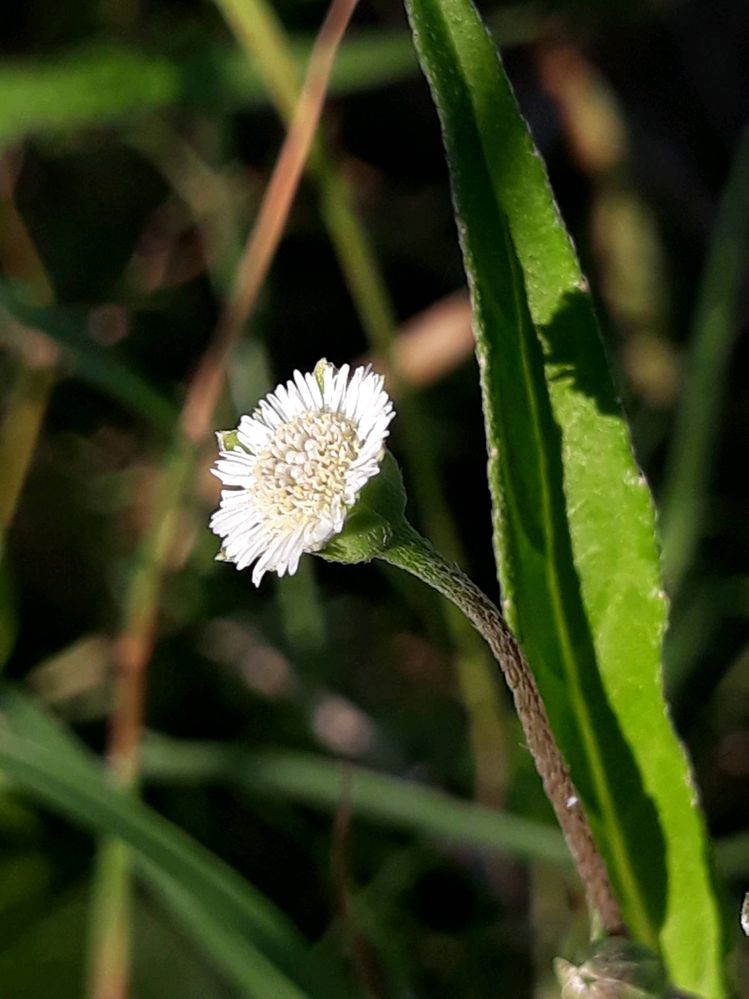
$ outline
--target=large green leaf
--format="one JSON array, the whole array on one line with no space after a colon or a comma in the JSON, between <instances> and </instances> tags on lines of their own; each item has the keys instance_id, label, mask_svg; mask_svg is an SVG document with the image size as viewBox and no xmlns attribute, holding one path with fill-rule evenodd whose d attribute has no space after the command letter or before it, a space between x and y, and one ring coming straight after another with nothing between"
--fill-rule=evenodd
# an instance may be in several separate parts
<instances>
[{"instance_id":1,"label":"large green leaf","mask_svg":"<svg viewBox=\"0 0 749 999\"><path fill-rule=\"evenodd\" d=\"M713 997L724 995L720 918L707 859L706 834L684 754L671 728L661 690L660 647L666 618L650 494L632 456L628 431L613 390L587 286L550 191L545 170L522 119L495 50L469 0L407 0L417 48L440 115L450 168L459 231L472 294L489 452L489 472L494 504L495 545L507 612L536 673L554 729L580 791L632 933L646 945L660 947L676 985Z\"/></svg>"},{"instance_id":2,"label":"large green leaf","mask_svg":"<svg viewBox=\"0 0 749 999\"><path fill-rule=\"evenodd\" d=\"M153 887L202 949L220 966L242 996L275 996L297 999L307 995L334 996L346 994L339 982L336 970L321 965L291 923L273 904L205 848L132 796L121 793L108 785L104 771L69 734L46 718L32 703L10 687L0 689L0 767L11 781L41 802L93 832L119 836L131 847L140 874Z\"/></svg>"}]
</instances>

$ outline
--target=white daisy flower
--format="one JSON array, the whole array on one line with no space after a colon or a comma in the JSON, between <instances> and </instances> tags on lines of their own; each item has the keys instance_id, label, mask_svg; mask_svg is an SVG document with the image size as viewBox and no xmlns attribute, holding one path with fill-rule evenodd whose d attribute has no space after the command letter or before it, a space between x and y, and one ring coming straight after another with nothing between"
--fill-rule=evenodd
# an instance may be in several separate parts
<instances>
[{"instance_id":1,"label":"white daisy flower","mask_svg":"<svg viewBox=\"0 0 749 999\"><path fill-rule=\"evenodd\" d=\"M349 380L349 365L338 369L322 360L311 374L295 371L293 378L265 397L250 416L242 416L237 431L217 434L220 454L213 472L228 488L222 489L219 509L213 514L209 526L223 541L219 558L236 563L238 570L255 563L251 579L257 587L266 571L295 574L301 554L319 551L343 529L347 514L366 482L378 473L394 411L391 400L383 388L383 376L374 373L370 366L357 368Z\"/></svg>"}]
</instances>

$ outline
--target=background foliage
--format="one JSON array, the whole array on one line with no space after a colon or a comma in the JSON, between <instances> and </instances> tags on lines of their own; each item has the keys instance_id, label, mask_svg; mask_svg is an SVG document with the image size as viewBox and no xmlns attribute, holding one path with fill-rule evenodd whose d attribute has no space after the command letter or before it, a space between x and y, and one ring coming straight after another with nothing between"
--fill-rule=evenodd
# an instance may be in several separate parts
<instances>
[{"instance_id":1,"label":"background foliage","mask_svg":"<svg viewBox=\"0 0 749 999\"><path fill-rule=\"evenodd\" d=\"M149 524L185 471L169 442L188 382L209 342L232 271L279 147L297 75L325 9L315 1L277 6L290 45L263 6L181 4L108 1L55 9L42 3L20 7L6 24L0 73L2 374L0 646L5 662L0 762L14 786L0 786L0 989L3 995L78 996L97 927L92 902L117 881L89 833L116 833L128 840L135 862L133 995L351 994L350 969L364 995L448 995L543 995L552 955L573 955L586 930L580 898L500 684L461 623L422 590L375 567L348 569L308 560L299 577L253 591L246 577L211 561L216 544L204 526L215 496L206 453L177 510L179 545L165 549ZM749 152L740 139L749 88L749 27L740 2L724 2L720 19L693 3L484 7L589 276L634 435L637 455L661 503L672 624L667 637L665 678L675 723L691 753L734 915L749 865L747 800L746 537L741 449L746 437L745 327ZM251 328L234 355L218 424L230 426L270 383L324 355L338 362L384 351L393 328L400 327L390 363L401 415L392 440L409 482L411 518L495 594L482 414L438 122L399 6L366 2L340 52L322 146L303 185ZM156 639L149 670L141 804L113 794L90 756L106 748L114 644L156 614ZM75 731L80 745L25 698L28 691ZM243 35L241 9L266 31ZM732 963L739 982L747 955L735 944ZM402 325L436 303L415 333Z\"/></svg>"}]
</instances>

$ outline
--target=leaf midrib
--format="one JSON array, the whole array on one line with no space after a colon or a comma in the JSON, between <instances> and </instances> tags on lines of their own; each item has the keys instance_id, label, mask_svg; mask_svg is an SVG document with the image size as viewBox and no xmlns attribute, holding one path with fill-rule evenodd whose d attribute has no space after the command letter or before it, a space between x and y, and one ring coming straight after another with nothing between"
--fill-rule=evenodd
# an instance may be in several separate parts
<instances>
[{"instance_id":1,"label":"leaf midrib","mask_svg":"<svg viewBox=\"0 0 749 999\"><path fill-rule=\"evenodd\" d=\"M607 844L615 859L618 873L632 905L635 909L640 931L646 929L652 940L657 941L657 933L651 922L641 897L617 818L617 814L602 765L594 728L585 698L581 696L579 672L565 613L556 566L556 553L558 549L558 536L554 520L549 482L550 475L537 401L533 384L522 320L524 302L521 298L516 264L511 263L515 315L517 323L524 384L531 415L531 429L541 472L542 494L541 498L542 522L548 548L553 558L544 560L544 572L551 601L555 625L566 670L572 681L571 688L583 742L599 804L607 816ZM504 228L509 260L514 263L515 252L508 226L505 222ZM485 159L487 154L479 138L479 144ZM491 176L487 163L487 176Z\"/></svg>"}]
</instances>

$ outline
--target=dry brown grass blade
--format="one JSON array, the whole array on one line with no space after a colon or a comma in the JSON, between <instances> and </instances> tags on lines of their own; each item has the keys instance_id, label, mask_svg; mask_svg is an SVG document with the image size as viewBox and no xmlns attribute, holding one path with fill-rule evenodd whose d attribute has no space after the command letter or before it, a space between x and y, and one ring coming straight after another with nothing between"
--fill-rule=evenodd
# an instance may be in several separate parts
<instances>
[{"instance_id":1,"label":"dry brown grass blade","mask_svg":"<svg viewBox=\"0 0 749 999\"><path fill-rule=\"evenodd\" d=\"M308 158L321 113L336 53L356 5L356 0L333 0L313 47L305 80L286 138L262 202L257 219L243 253L213 341L191 385L182 415L182 426L188 439L195 442L201 440L210 429L211 419L220 395L227 356L232 344L241 333L253 309L277 248Z\"/></svg>"},{"instance_id":2,"label":"dry brown grass blade","mask_svg":"<svg viewBox=\"0 0 749 999\"><path fill-rule=\"evenodd\" d=\"M298 105L253 227L242 254L231 289L210 344L188 389L173 452L161 472L149 528L144 532L140 554L124 600L123 626L113 646L115 690L107 750L109 762L122 787L131 787L137 779L139 749L144 716L146 671L155 645L161 584L179 533L181 500L193 477L197 447L208 435L223 386L227 361L232 346L246 326L279 243L316 132L335 55L356 4L356 0L333 0L314 47ZM103 894L105 910L97 913L109 930L98 942L93 957L89 991L95 999L124 999L128 990L126 896L116 889ZM126 865L118 866L113 876L118 879L127 878Z\"/></svg>"},{"instance_id":3,"label":"dry brown grass blade","mask_svg":"<svg viewBox=\"0 0 749 999\"><path fill-rule=\"evenodd\" d=\"M115 665L121 680L110 738L109 755L129 781L133 779L143 711L143 675L153 647L158 597L157 581L164 573L177 523L175 514L186 479L184 466L191 464L192 448L209 434L223 384L229 349L242 332L250 316L280 240L308 156L321 113L335 55L357 0L333 0L314 47L298 105L253 227L240 260L231 289L212 340L189 387L182 414L181 427L186 439L180 446L187 456L175 468L164 470L164 485L154 511L154 532L157 556L150 565L151 584L135 584L145 597L136 599L127 615L129 619L116 644Z\"/></svg>"},{"instance_id":4,"label":"dry brown grass blade","mask_svg":"<svg viewBox=\"0 0 749 999\"><path fill-rule=\"evenodd\" d=\"M441 380L472 356L475 344L472 329L472 313L467 293L461 290L439 300L404 323L395 336L387 363L371 356L365 359L385 375L389 383L400 384L412 389L424 388Z\"/></svg>"}]
</instances>

